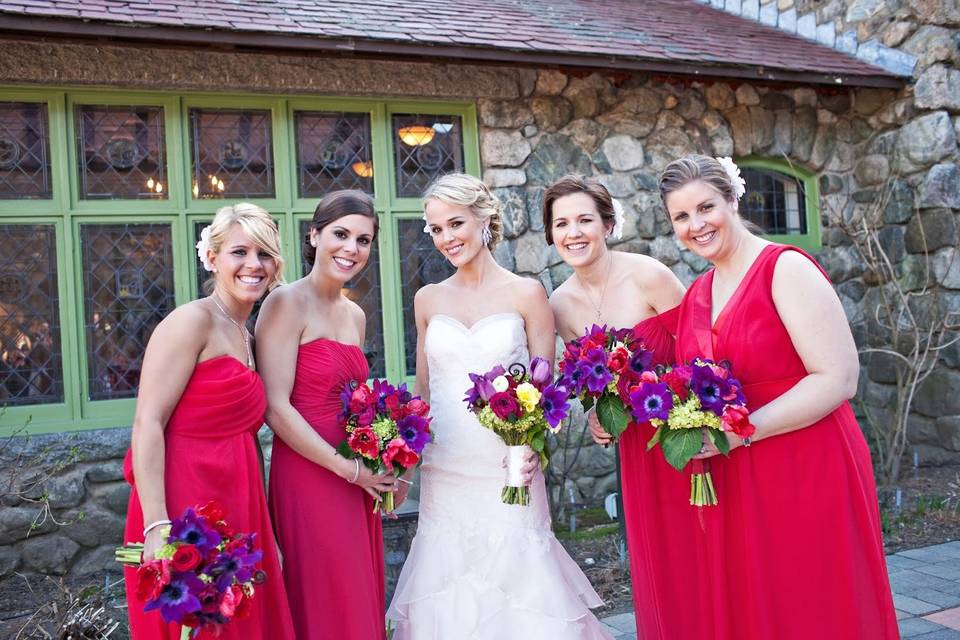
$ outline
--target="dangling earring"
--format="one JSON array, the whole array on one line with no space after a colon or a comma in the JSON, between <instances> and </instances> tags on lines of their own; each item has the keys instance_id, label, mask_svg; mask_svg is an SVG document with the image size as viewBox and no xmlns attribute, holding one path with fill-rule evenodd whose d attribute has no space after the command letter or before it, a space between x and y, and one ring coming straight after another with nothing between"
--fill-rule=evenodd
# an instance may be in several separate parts
<instances>
[{"instance_id":1,"label":"dangling earring","mask_svg":"<svg viewBox=\"0 0 960 640\"><path fill-rule=\"evenodd\" d=\"M489 245L493 239L492 234L488 226L484 226L482 233L482 240L484 245Z\"/></svg>"}]
</instances>

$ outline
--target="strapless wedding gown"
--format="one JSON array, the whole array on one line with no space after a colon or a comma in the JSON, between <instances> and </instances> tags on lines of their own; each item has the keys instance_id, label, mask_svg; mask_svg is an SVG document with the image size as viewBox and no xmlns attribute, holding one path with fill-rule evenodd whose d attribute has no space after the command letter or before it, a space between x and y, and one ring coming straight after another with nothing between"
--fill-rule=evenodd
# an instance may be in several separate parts
<instances>
[{"instance_id":1,"label":"strapless wedding gown","mask_svg":"<svg viewBox=\"0 0 960 640\"><path fill-rule=\"evenodd\" d=\"M507 448L497 435L481 426L462 400L470 383L468 373L484 373L497 364L529 363L524 321L518 313L501 313L485 317L469 328L447 315L433 315L426 332L425 349L429 371L434 440L424 451L420 477L421 487L418 529L386 617L396 621L395 640L609 640L610 636L589 609L603 604L587 579L553 535L543 474L538 472L531 486L531 501L528 506L504 505L500 498L506 474L501 464Z\"/></svg>"}]
</instances>

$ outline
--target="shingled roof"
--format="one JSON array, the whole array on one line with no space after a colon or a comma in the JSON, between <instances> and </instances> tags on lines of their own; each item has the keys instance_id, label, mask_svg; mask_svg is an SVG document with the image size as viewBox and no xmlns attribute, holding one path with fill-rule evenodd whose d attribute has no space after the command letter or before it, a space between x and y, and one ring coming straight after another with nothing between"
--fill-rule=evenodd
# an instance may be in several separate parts
<instances>
[{"instance_id":1,"label":"shingled roof","mask_svg":"<svg viewBox=\"0 0 960 640\"><path fill-rule=\"evenodd\" d=\"M720 11L693 0L473 0L257 0L245 2L225 0L0 0L0 32L52 36L90 37L202 46L227 45L256 49L309 50L359 55L558 65L803 82L896 87L903 81L886 71L818 43Z\"/></svg>"}]
</instances>

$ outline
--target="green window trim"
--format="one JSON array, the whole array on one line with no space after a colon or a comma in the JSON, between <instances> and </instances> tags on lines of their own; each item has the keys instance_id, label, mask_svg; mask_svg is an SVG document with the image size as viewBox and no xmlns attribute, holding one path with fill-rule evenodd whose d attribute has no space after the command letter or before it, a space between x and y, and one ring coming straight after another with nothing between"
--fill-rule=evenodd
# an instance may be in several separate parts
<instances>
[{"instance_id":1,"label":"green window trim","mask_svg":"<svg viewBox=\"0 0 960 640\"><path fill-rule=\"evenodd\" d=\"M734 159L738 166L742 168L753 168L770 170L798 180L803 186L805 196L804 199L807 233L801 234L770 234L763 236L768 240L797 247L809 251L815 251L821 248L821 227L819 181L817 176L814 172L780 158L776 158L756 156L747 156Z\"/></svg>"},{"instance_id":2,"label":"green window trim","mask_svg":"<svg viewBox=\"0 0 960 640\"><path fill-rule=\"evenodd\" d=\"M45 200L0 200L0 223L51 224L55 230L64 397L60 404L24 405L0 408L0 437L11 435L26 425L28 433L35 434L130 426L136 399L89 400L89 386L80 225L87 223L169 223L173 246L174 302L177 306L199 296L193 241L193 223L210 219L218 208L240 199L194 199L191 192L192 168L189 111L192 107L270 109L275 197L248 199L269 211L279 221L286 265L284 277L289 281L301 277L299 222L312 216L318 198L298 198L294 113L301 110L359 112L370 116L375 208L382 222L378 243L386 377L395 380L412 380L405 367L403 315L399 265L402 258L398 235L398 220L417 219L422 215L420 199L395 197L394 151L391 118L395 114L460 116L465 173L481 175L476 104L466 102L399 100L384 98L346 98L200 92L167 92L100 90L78 87L0 87L0 102L45 102L48 112L53 197ZM81 198L74 114L78 105L142 105L163 107L168 185L166 199L89 200Z\"/></svg>"}]
</instances>

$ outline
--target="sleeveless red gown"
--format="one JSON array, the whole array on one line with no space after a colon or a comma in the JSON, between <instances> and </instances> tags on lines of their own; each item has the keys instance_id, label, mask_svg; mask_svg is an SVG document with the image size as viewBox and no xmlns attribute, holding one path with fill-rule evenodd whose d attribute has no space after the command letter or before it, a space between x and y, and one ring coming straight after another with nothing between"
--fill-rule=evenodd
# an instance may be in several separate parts
<instances>
[{"instance_id":1,"label":"sleeveless red gown","mask_svg":"<svg viewBox=\"0 0 960 640\"><path fill-rule=\"evenodd\" d=\"M384 558L380 514L372 513L373 501L360 487L347 482L328 470L309 461L290 448L279 438L274 438L269 487L271 511L284 561L286 587L298 640L382 640L385 636ZM369 375L367 363L359 347L321 338L299 346L295 380L290 401L310 425L332 446L336 446L347 437L337 418L341 409L340 394L348 380L365 381Z\"/></svg>"},{"instance_id":2,"label":"sleeveless red gown","mask_svg":"<svg viewBox=\"0 0 960 640\"><path fill-rule=\"evenodd\" d=\"M689 602L689 582L681 568L686 565L687 549L694 544L698 527L696 513L689 505L689 478L669 465L658 450L647 452L647 443L654 433L652 425L632 423L620 438L621 483L638 637L645 640L678 638L674 630L691 614ZM675 336L680 310L676 308L639 322L633 330L654 353L653 364L672 365L675 358Z\"/></svg>"},{"instance_id":3,"label":"sleeveless red gown","mask_svg":"<svg viewBox=\"0 0 960 640\"><path fill-rule=\"evenodd\" d=\"M180 517L186 508L216 500L224 509L228 523L238 532L255 532L263 557L262 567L267 574L267 581L257 588L249 617L232 621L223 628L220 640L293 639L294 635L275 541L269 518L255 441L256 433L263 423L266 401L263 385L259 376L234 357L225 355L198 363L165 429L165 497L169 518ZM180 640L180 625L163 623L158 611L143 613L144 602L136 598L136 571L131 568L124 568L131 635L135 640ZM143 515L133 475L131 452L127 452L123 473L133 487L129 501L124 540L130 542L143 541Z\"/></svg>"},{"instance_id":4,"label":"sleeveless red gown","mask_svg":"<svg viewBox=\"0 0 960 640\"><path fill-rule=\"evenodd\" d=\"M699 544L675 570L685 581L689 615L668 631L673 638L713 638L719 640L782 640L820 638L885 640L899 637L883 551L878 503L869 450L849 404L845 402L820 421L808 427L758 442L751 447L735 449L728 459L718 455L709 461L720 505L702 508L704 523ZM734 375L743 383L749 409L756 410L786 392L808 374L776 310L771 291L774 268L779 255L793 247L771 245L764 248L711 328L712 270L695 281L682 301L677 340L677 360L686 362L697 356L730 361Z\"/></svg>"}]
</instances>

